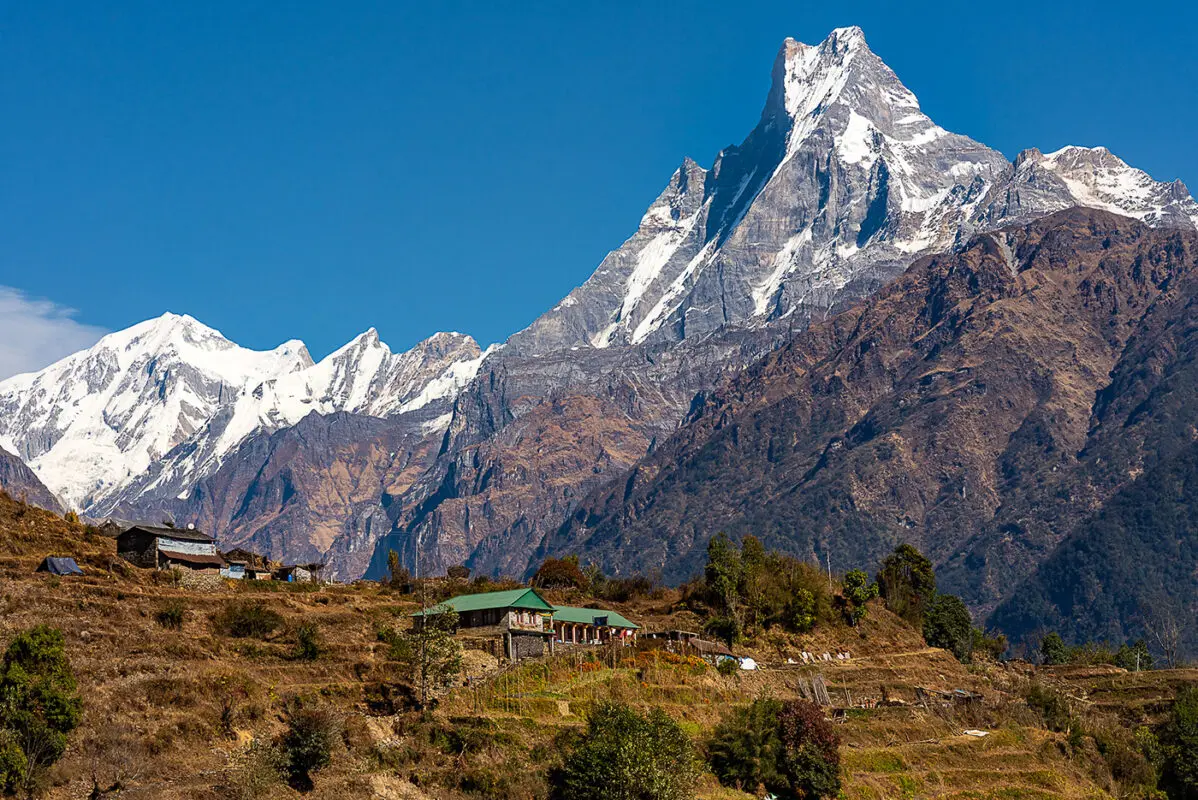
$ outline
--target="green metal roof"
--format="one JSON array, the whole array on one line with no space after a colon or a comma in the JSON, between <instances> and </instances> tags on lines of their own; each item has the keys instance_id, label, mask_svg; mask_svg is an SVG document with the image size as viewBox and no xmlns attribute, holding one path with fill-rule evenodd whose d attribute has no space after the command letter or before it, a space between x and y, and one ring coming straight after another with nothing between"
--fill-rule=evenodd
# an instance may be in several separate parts
<instances>
[{"instance_id":1,"label":"green metal roof","mask_svg":"<svg viewBox=\"0 0 1198 800\"><path fill-rule=\"evenodd\" d=\"M607 610L560 606L554 606L553 611L553 621L592 625L596 616L607 617L608 626L617 628L637 629L641 627L633 623L617 612Z\"/></svg>"},{"instance_id":2,"label":"green metal roof","mask_svg":"<svg viewBox=\"0 0 1198 800\"><path fill-rule=\"evenodd\" d=\"M428 613L442 613L447 608L459 613L470 611L513 608L551 612L555 609L533 589L525 588L511 590L455 596L426 611L416 612L415 617Z\"/></svg>"}]
</instances>

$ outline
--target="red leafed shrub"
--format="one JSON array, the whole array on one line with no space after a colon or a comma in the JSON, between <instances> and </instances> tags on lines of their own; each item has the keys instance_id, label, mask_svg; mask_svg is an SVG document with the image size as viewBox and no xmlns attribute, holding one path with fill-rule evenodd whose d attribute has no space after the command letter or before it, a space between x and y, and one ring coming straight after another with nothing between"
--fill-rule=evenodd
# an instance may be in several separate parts
<instances>
[{"instance_id":1,"label":"red leafed shrub","mask_svg":"<svg viewBox=\"0 0 1198 800\"><path fill-rule=\"evenodd\" d=\"M806 798L835 797L840 790L838 736L832 724L826 719L820 707L806 700L794 700L784 704L779 713L779 732L782 748L780 769L787 777L795 797Z\"/></svg>"},{"instance_id":2,"label":"red leafed shrub","mask_svg":"<svg viewBox=\"0 0 1198 800\"><path fill-rule=\"evenodd\" d=\"M548 558L538 569L531 582L533 586L540 588L575 588L585 590L589 584L589 580L580 568L577 556L568 556L562 559Z\"/></svg>"}]
</instances>

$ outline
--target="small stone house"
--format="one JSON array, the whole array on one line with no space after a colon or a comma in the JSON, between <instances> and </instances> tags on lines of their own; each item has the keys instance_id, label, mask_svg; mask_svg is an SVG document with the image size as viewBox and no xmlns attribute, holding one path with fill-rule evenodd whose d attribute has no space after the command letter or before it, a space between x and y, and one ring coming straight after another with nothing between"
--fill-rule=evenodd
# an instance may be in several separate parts
<instances>
[{"instance_id":1,"label":"small stone house","mask_svg":"<svg viewBox=\"0 0 1198 800\"><path fill-rule=\"evenodd\" d=\"M273 571L273 579L286 582L320 582L320 572L326 564L320 563L310 563L298 565L284 565L277 568Z\"/></svg>"},{"instance_id":2,"label":"small stone house","mask_svg":"<svg viewBox=\"0 0 1198 800\"><path fill-rule=\"evenodd\" d=\"M117 536L117 550L119 556L140 567L161 569L182 568L218 574L225 565L224 559L217 550L214 538L193 528L187 529L137 524L127 528Z\"/></svg>"},{"instance_id":3,"label":"small stone house","mask_svg":"<svg viewBox=\"0 0 1198 800\"><path fill-rule=\"evenodd\" d=\"M456 596L414 615L416 626L420 626L425 616L451 610L458 614L458 632L466 645L491 652L498 657L513 661L545 655L552 647L550 622L554 608L533 589L517 589L513 590Z\"/></svg>"},{"instance_id":4,"label":"small stone house","mask_svg":"<svg viewBox=\"0 0 1198 800\"><path fill-rule=\"evenodd\" d=\"M273 567L269 560L257 553L241 548L236 548L222 554L228 566L221 572L223 576L236 579L257 580L272 580Z\"/></svg>"}]
</instances>

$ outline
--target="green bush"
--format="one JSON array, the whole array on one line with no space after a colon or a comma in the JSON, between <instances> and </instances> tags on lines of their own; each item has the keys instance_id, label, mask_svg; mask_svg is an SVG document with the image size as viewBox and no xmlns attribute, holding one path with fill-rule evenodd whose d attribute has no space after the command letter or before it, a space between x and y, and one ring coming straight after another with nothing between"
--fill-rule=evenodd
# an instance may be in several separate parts
<instances>
[{"instance_id":1,"label":"green bush","mask_svg":"<svg viewBox=\"0 0 1198 800\"><path fill-rule=\"evenodd\" d=\"M626 705L604 702L592 710L587 729L576 746L566 757L563 766L554 772L555 793L559 800L691 800L699 774L699 768L692 743L676 722L657 708L644 717Z\"/></svg>"},{"instance_id":2,"label":"green bush","mask_svg":"<svg viewBox=\"0 0 1198 800\"><path fill-rule=\"evenodd\" d=\"M708 633L731 643L753 635L777 625L796 632L808 632L819 623L832 618L832 601L827 578L815 567L785 554L768 551L756 537L745 536L738 547L727 535L719 533L708 542L707 561L703 575L683 585L683 601L692 610L713 620L708 627Z\"/></svg>"},{"instance_id":3,"label":"green bush","mask_svg":"<svg viewBox=\"0 0 1198 800\"><path fill-rule=\"evenodd\" d=\"M178 600L169 601L156 613L155 618L158 624L165 628L176 630L181 630L184 624L186 607L182 601Z\"/></svg>"},{"instance_id":4,"label":"green bush","mask_svg":"<svg viewBox=\"0 0 1198 800\"><path fill-rule=\"evenodd\" d=\"M717 672L721 675L728 677L733 676L738 674L740 670L739 664L735 659L729 658L720 659L717 665Z\"/></svg>"},{"instance_id":5,"label":"green bush","mask_svg":"<svg viewBox=\"0 0 1198 800\"><path fill-rule=\"evenodd\" d=\"M14 794L21 788L28 772L28 761L23 750L13 733L7 730L0 730L0 793L5 795Z\"/></svg>"},{"instance_id":6,"label":"green bush","mask_svg":"<svg viewBox=\"0 0 1198 800\"><path fill-rule=\"evenodd\" d=\"M1038 682L1033 682L1025 695L1025 700L1030 708L1037 712L1043 720L1045 727L1055 732L1068 732L1079 727L1066 698L1058 692Z\"/></svg>"},{"instance_id":7,"label":"green bush","mask_svg":"<svg viewBox=\"0 0 1198 800\"><path fill-rule=\"evenodd\" d=\"M313 623L302 623L296 630L296 647L295 658L303 660L314 661L323 653L323 647L318 626Z\"/></svg>"},{"instance_id":8,"label":"green bush","mask_svg":"<svg viewBox=\"0 0 1198 800\"><path fill-rule=\"evenodd\" d=\"M1123 791L1120 796L1135 797L1146 796L1157 787L1158 778L1156 768L1149 756L1155 742L1149 744L1143 740L1143 733L1131 731L1121 726L1112 726L1098 729L1092 733L1097 749L1110 770L1112 777ZM1151 732L1143 731L1150 737Z\"/></svg>"},{"instance_id":9,"label":"green bush","mask_svg":"<svg viewBox=\"0 0 1198 800\"><path fill-rule=\"evenodd\" d=\"M787 605L785 613L788 626L793 630L800 633L805 633L813 630L818 618L817 602L815 595L809 589L799 588Z\"/></svg>"},{"instance_id":10,"label":"green bush","mask_svg":"<svg viewBox=\"0 0 1198 800\"><path fill-rule=\"evenodd\" d=\"M927 604L923 617L923 636L928 646L941 648L951 651L959 661L968 662L972 654L973 640L973 632L971 615L962 600L954 595L938 594Z\"/></svg>"},{"instance_id":11,"label":"green bush","mask_svg":"<svg viewBox=\"0 0 1198 800\"><path fill-rule=\"evenodd\" d=\"M237 638L253 638L264 639L282 626L284 621L280 614L269 608L261 601L237 601L229 604L215 616L213 623L218 632Z\"/></svg>"},{"instance_id":12,"label":"green bush","mask_svg":"<svg viewBox=\"0 0 1198 800\"><path fill-rule=\"evenodd\" d=\"M1198 687L1191 686L1183 689L1179 692L1172 706L1169 719L1161 731L1160 742L1165 761L1162 779L1163 786L1169 791L1170 797L1191 800L1198 798Z\"/></svg>"},{"instance_id":13,"label":"green bush","mask_svg":"<svg viewBox=\"0 0 1198 800\"><path fill-rule=\"evenodd\" d=\"M712 771L723 785L760 796L762 788L773 793L787 784L785 778L780 772L782 745L778 728L782 702L760 697L747 707L735 710L724 718L716 728L708 745L708 760Z\"/></svg>"},{"instance_id":14,"label":"green bush","mask_svg":"<svg viewBox=\"0 0 1198 800\"><path fill-rule=\"evenodd\" d=\"M1060 635L1055 632L1050 632L1042 638L1039 649L1041 665L1060 665L1069 662L1069 651Z\"/></svg>"},{"instance_id":15,"label":"green bush","mask_svg":"<svg viewBox=\"0 0 1198 800\"><path fill-rule=\"evenodd\" d=\"M37 625L17 635L6 649L0 669L0 786L10 791L20 788L31 791L44 771L61 757L67 746L68 734L78 726L83 704L77 692L77 685L64 650L64 639L61 631L46 625Z\"/></svg>"},{"instance_id":16,"label":"green bush","mask_svg":"<svg viewBox=\"0 0 1198 800\"><path fill-rule=\"evenodd\" d=\"M760 697L747 707L733 711L718 725L708 746L708 758L712 770L723 785L756 795L767 793L779 798L817 798L836 797L840 790L839 767L839 739L833 727L818 706L805 700L785 702Z\"/></svg>"},{"instance_id":17,"label":"green bush","mask_svg":"<svg viewBox=\"0 0 1198 800\"><path fill-rule=\"evenodd\" d=\"M842 582L842 593L841 598L845 620L851 625L855 626L867 615L867 602L879 595L879 585L875 583L869 583L867 574L863 571L854 569L846 573Z\"/></svg>"},{"instance_id":18,"label":"green bush","mask_svg":"<svg viewBox=\"0 0 1198 800\"><path fill-rule=\"evenodd\" d=\"M1008 641L1005 635L998 632L988 632L976 627L971 630L972 648L972 657L980 655L996 660L1000 659L1008 647Z\"/></svg>"},{"instance_id":19,"label":"green bush","mask_svg":"<svg viewBox=\"0 0 1198 800\"><path fill-rule=\"evenodd\" d=\"M735 644L742 639L742 629L739 620L734 616L717 616L708 620L704 626L704 632L714 638L725 642L729 645Z\"/></svg>"},{"instance_id":20,"label":"green bush","mask_svg":"<svg viewBox=\"0 0 1198 800\"><path fill-rule=\"evenodd\" d=\"M301 791L313 788L311 774L331 764L333 749L340 731L340 722L332 711L300 698L292 698L285 704L284 715L287 728L279 743L284 756L283 760L290 784Z\"/></svg>"},{"instance_id":21,"label":"green bush","mask_svg":"<svg viewBox=\"0 0 1198 800\"><path fill-rule=\"evenodd\" d=\"M1114 664L1129 671L1141 671L1152 670L1154 666L1154 660L1142 638L1131 645L1125 644L1121 646L1114 656Z\"/></svg>"}]
</instances>

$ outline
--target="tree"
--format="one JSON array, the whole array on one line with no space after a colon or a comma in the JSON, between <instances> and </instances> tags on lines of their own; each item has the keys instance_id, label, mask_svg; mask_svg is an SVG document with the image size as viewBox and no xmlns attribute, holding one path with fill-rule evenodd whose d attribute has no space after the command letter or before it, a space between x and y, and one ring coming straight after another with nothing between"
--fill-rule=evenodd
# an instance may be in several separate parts
<instances>
[{"instance_id":1,"label":"tree","mask_svg":"<svg viewBox=\"0 0 1198 800\"><path fill-rule=\"evenodd\" d=\"M1041 665L1059 665L1067 663L1069 659L1069 651L1061 636L1055 632L1050 632L1041 639L1039 651Z\"/></svg>"},{"instance_id":2,"label":"tree","mask_svg":"<svg viewBox=\"0 0 1198 800\"><path fill-rule=\"evenodd\" d=\"M707 549L707 561L704 574L706 586L713 601L723 613L731 613L738 603L740 586L743 574L743 566L740 553L736 546L725 533L719 532L709 541Z\"/></svg>"},{"instance_id":3,"label":"tree","mask_svg":"<svg viewBox=\"0 0 1198 800\"><path fill-rule=\"evenodd\" d=\"M543 588L574 588L585 591L589 585L589 581L579 565L578 555L571 555L560 559L550 557L543 562L534 575L531 582L534 587Z\"/></svg>"},{"instance_id":4,"label":"tree","mask_svg":"<svg viewBox=\"0 0 1198 800\"><path fill-rule=\"evenodd\" d=\"M929 646L942 648L951 651L958 660L966 663L970 660L974 640L971 615L962 600L955 595L937 594L927 606L924 613L923 634L926 642Z\"/></svg>"},{"instance_id":5,"label":"tree","mask_svg":"<svg viewBox=\"0 0 1198 800\"><path fill-rule=\"evenodd\" d=\"M1183 630L1182 616L1177 614L1171 604L1158 602L1150 611L1146 623L1146 628L1163 655L1166 666L1171 669L1176 665L1178 653L1180 649Z\"/></svg>"},{"instance_id":6,"label":"tree","mask_svg":"<svg viewBox=\"0 0 1198 800\"><path fill-rule=\"evenodd\" d=\"M0 786L23 789L31 794L44 771L61 757L66 748L68 734L79 725L82 707L75 679L65 652L64 638L60 630L46 625L38 625L19 634L9 645L0 664Z\"/></svg>"},{"instance_id":7,"label":"tree","mask_svg":"<svg viewBox=\"0 0 1198 800\"><path fill-rule=\"evenodd\" d=\"M699 767L692 742L676 722L659 709L653 709L646 717L624 704L603 702L592 711L586 731L577 745L567 756L561 769L555 772L556 796L561 800L688 800L694 796L694 787L699 777Z\"/></svg>"},{"instance_id":8,"label":"tree","mask_svg":"<svg viewBox=\"0 0 1198 800\"><path fill-rule=\"evenodd\" d=\"M285 757L285 766L291 786L304 792L312 787L311 773L326 767L331 761L333 748L340 729L339 721L333 712L314 703L297 697L289 699L284 708L284 716L287 727L281 738L280 745Z\"/></svg>"},{"instance_id":9,"label":"tree","mask_svg":"<svg viewBox=\"0 0 1198 800\"><path fill-rule=\"evenodd\" d=\"M971 648L971 659L975 658L980 654L994 660L999 660L1008 648L1008 641L1006 635L996 631L988 632L980 628L974 627L971 632L972 643Z\"/></svg>"},{"instance_id":10,"label":"tree","mask_svg":"<svg viewBox=\"0 0 1198 800\"><path fill-rule=\"evenodd\" d=\"M418 616L412 629L404 632L386 631L379 635L390 645L390 657L405 666L410 680L415 687L421 706L426 706L434 690L452 683L461 670L462 656L461 646L454 637L458 624L458 614L447 607L439 606Z\"/></svg>"},{"instance_id":11,"label":"tree","mask_svg":"<svg viewBox=\"0 0 1198 800\"><path fill-rule=\"evenodd\" d=\"M814 626L817 620L818 611L816 597L809 589L798 589L788 603L786 607L786 623L794 630L801 633L809 632Z\"/></svg>"},{"instance_id":12,"label":"tree","mask_svg":"<svg viewBox=\"0 0 1198 800\"><path fill-rule=\"evenodd\" d=\"M782 797L810 799L836 797L840 790L839 767L839 738L833 726L825 717L820 706L805 700L794 700L784 704L779 713L779 735L782 747L779 771L785 776L790 792L774 792Z\"/></svg>"},{"instance_id":13,"label":"tree","mask_svg":"<svg viewBox=\"0 0 1198 800\"><path fill-rule=\"evenodd\" d=\"M741 574L738 594L744 600L748 617L747 625L755 629L761 624L763 615L768 613L768 604L766 599L776 576L770 574L770 558L760 540L753 536L745 536L741 543Z\"/></svg>"},{"instance_id":14,"label":"tree","mask_svg":"<svg viewBox=\"0 0 1198 800\"><path fill-rule=\"evenodd\" d=\"M1195 800L1198 796L1198 687L1189 686L1179 692L1172 706L1169 720L1161 731L1160 742L1165 758L1165 767L1162 781L1172 798L1183 800Z\"/></svg>"},{"instance_id":15,"label":"tree","mask_svg":"<svg viewBox=\"0 0 1198 800\"><path fill-rule=\"evenodd\" d=\"M780 771L782 752L782 741L779 735L779 716L783 705L781 701L767 698L758 698L749 706L736 709L726 716L716 728L708 747L708 758L712 771L723 785L757 795L764 789L773 794L778 794L789 784Z\"/></svg>"},{"instance_id":16,"label":"tree","mask_svg":"<svg viewBox=\"0 0 1198 800\"><path fill-rule=\"evenodd\" d=\"M411 583L411 575L409 571L406 567L401 566L399 553L393 549L389 549L387 554L388 576L388 583L393 588L399 588L407 586Z\"/></svg>"},{"instance_id":17,"label":"tree","mask_svg":"<svg viewBox=\"0 0 1198 800\"><path fill-rule=\"evenodd\" d=\"M850 625L856 626L866 615L868 601L878 596L879 592L879 587L877 583L869 583L867 574L860 570L850 570L844 577L842 594L845 616Z\"/></svg>"},{"instance_id":18,"label":"tree","mask_svg":"<svg viewBox=\"0 0 1198 800\"><path fill-rule=\"evenodd\" d=\"M932 563L912 545L904 543L896 548L893 553L884 560L876 578L880 592L886 603L887 608L906 620L915 628L922 629L922 621L925 608L935 594L935 577Z\"/></svg>"},{"instance_id":19,"label":"tree","mask_svg":"<svg viewBox=\"0 0 1198 800\"><path fill-rule=\"evenodd\" d=\"M1144 640L1140 639L1131 645L1123 644L1116 653L1114 659L1115 665L1126 670L1135 672L1153 669L1154 660Z\"/></svg>"}]
</instances>

